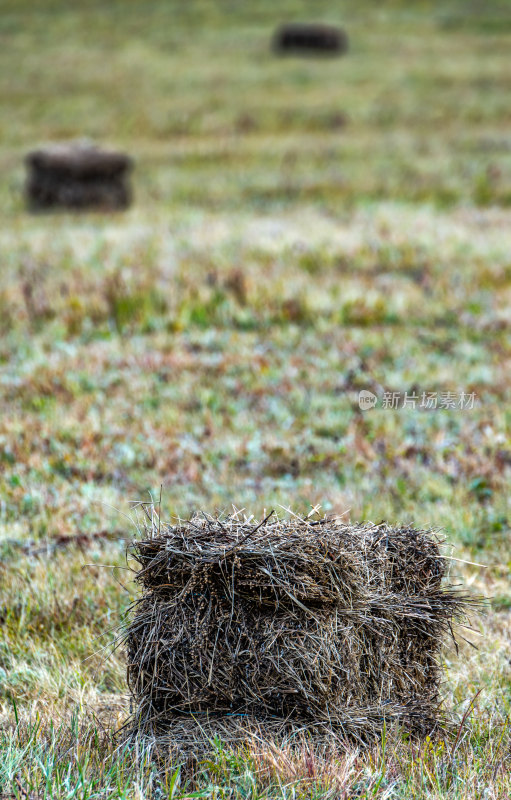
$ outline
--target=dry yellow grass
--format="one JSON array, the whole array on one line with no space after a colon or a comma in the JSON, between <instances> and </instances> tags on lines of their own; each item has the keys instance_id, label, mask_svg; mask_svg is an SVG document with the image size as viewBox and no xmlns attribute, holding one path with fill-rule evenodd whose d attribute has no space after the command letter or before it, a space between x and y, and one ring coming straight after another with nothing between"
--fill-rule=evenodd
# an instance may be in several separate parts
<instances>
[{"instance_id":1,"label":"dry yellow grass","mask_svg":"<svg viewBox=\"0 0 511 800\"><path fill-rule=\"evenodd\" d=\"M2 167L0 246L0 792L31 798L188 796L171 769L161 785L146 755L116 752L109 732L128 715L122 653L104 659L134 587L123 588L124 541L136 531L120 512L129 512L129 501L161 496L164 518L200 507L215 511L243 505L257 512L282 504L302 513L314 504L352 520L373 519L443 527L457 557L487 568L457 562L460 580L491 600L488 615L476 623L478 651L462 641L459 655L446 653L445 701L464 722L459 736L414 750L391 734L376 752L342 754L322 763L320 754L272 752L233 755L220 750L199 781L204 797L381 797L504 798L509 796L510 613L509 486L511 447L509 432L511 164L509 142L509 9L507 3L391 3L380 7L346 0L335 12L327 0L314 3L317 19L345 24L352 44L349 56L327 63L274 60L267 45L277 23L311 15L302 0L248 4L189 2L32 3L4 0L0 24L0 163ZM86 135L123 148L136 157L136 205L122 216L28 216L23 208L23 155L40 142ZM357 400L360 391L475 392L474 410L375 409L361 414Z\"/></svg>"}]
</instances>

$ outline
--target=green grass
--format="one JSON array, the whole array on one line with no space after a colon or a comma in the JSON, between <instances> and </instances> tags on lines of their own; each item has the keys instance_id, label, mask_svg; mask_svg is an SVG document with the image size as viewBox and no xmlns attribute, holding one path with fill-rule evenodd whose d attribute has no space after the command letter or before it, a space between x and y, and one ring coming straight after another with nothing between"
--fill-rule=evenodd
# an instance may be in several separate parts
<instances>
[{"instance_id":1,"label":"green grass","mask_svg":"<svg viewBox=\"0 0 511 800\"><path fill-rule=\"evenodd\" d=\"M511 167L509 58L511 3L356 2L213 2L2 0L0 23L0 379L0 795L21 798L155 797L311 798L370 797L507 798L510 793L508 716L511 699L510 551ZM460 726L439 742L410 746L397 731L372 752L332 755L276 751L228 753L218 742L216 756L202 766L192 788L171 764L159 775L148 753L119 751L112 735L128 714L122 652L106 657L133 591L124 561L125 539L137 534L129 519L130 501L160 496L163 516L244 506L255 514L279 505L306 512L312 504L356 520L381 518L443 528L457 558L487 567L453 561L455 575L491 600L487 614L459 649L445 654L445 702ZM125 148L136 159L134 208L122 214L28 215L23 205L24 154L40 142L84 135ZM339 60L276 59L268 49L271 32L283 19L314 19L344 23L352 40L350 53ZM478 399L473 410L358 409L358 391L474 392Z\"/></svg>"}]
</instances>

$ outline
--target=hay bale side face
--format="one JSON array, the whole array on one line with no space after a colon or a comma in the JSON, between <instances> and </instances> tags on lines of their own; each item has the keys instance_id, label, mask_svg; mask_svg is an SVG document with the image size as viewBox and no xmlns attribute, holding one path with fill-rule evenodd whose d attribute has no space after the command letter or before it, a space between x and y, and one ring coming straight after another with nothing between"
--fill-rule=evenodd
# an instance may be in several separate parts
<instances>
[{"instance_id":1,"label":"hay bale side face","mask_svg":"<svg viewBox=\"0 0 511 800\"><path fill-rule=\"evenodd\" d=\"M228 601L222 602L215 591L206 593L201 601L189 596L183 597L183 607L156 618L150 610L146 618L160 644L159 650L145 650L145 636L132 637L129 653L131 685L139 700L145 697L151 709L157 707L164 727L172 713L214 712L221 714L259 713L263 706L273 716L311 721L328 718L330 706L346 705L354 688L360 693L372 694L359 673L361 642L350 640L350 628L332 617L330 611L316 611L314 618L300 610L296 613L284 606L277 612L245 600L238 600L233 614ZM152 681L157 673L160 694L156 704ZM338 649L339 643L346 645L340 660ZM190 615L194 616L194 625L190 627Z\"/></svg>"},{"instance_id":2,"label":"hay bale side face","mask_svg":"<svg viewBox=\"0 0 511 800\"><path fill-rule=\"evenodd\" d=\"M113 151L103 150L87 145L73 143L68 145L58 145L30 153L26 159L28 174L25 190L29 208L34 211L58 208L69 209L101 209L108 210L125 209L131 204L132 196L129 181L129 174L132 168L132 161L127 155Z\"/></svg>"},{"instance_id":3,"label":"hay bale side face","mask_svg":"<svg viewBox=\"0 0 511 800\"><path fill-rule=\"evenodd\" d=\"M392 529L387 526L346 526L327 519L316 525L303 521L273 523L254 531L254 527L234 520L217 521L196 517L186 525L163 527L159 536L134 543L132 553L142 567L136 576L145 593L135 606L126 636L128 653L128 683L136 705L133 729L159 737L192 715L229 726L242 715L261 726L280 719L283 727L306 726L309 731L338 731L363 741L379 733L384 719L397 718L418 732L430 732L437 720L439 676L437 655L453 618L462 611L464 598L441 586L446 564L432 535L412 529Z\"/></svg>"},{"instance_id":4,"label":"hay bale side face","mask_svg":"<svg viewBox=\"0 0 511 800\"><path fill-rule=\"evenodd\" d=\"M274 35L272 42L272 50L279 55L321 55L332 56L344 54L348 49L348 36L341 28L331 26L314 24L290 24L281 26Z\"/></svg>"}]
</instances>

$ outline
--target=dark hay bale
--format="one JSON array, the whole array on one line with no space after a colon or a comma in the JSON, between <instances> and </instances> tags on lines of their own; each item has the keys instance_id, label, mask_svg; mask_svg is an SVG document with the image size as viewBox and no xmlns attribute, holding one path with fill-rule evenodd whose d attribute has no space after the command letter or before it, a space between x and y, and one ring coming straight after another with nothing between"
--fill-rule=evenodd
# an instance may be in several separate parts
<instances>
[{"instance_id":1,"label":"dark hay bale","mask_svg":"<svg viewBox=\"0 0 511 800\"><path fill-rule=\"evenodd\" d=\"M333 518L251 521L235 516L218 520L200 514L176 525L159 524L148 532L148 538L132 543L130 552L140 566L136 579L144 593L133 606L125 635L128 657L127 677L135 711L128 726L130 734L145 733L185 759L198 756L216 734L229 743L244 742L250 736L280 738L306 735L321 743L336 738L368 743L380 735L383 725L396 720L418 735L432 733L442 721L439 698L440 671L438 657L446 637L452 636L452 622L463 618L469 599L451 586L442 585L448 565L434 533L408 527L392 528L385 523L346 525Z\"/></svg>"},{"instance_id":2,"label":"dark hay bale","mask_svg":"<svg viewBox=\"0 0 511 800\"><path fill-rule=\"evenodd\" d=\"M57 208L74 209L101 209L108 210L123 209L129 206L132 198L128 178L129 173L132 168L132 161L126 154L109 150L104 150L87 143L74 142L54 145L31 152L26 158L28 173L26 185L26 197L29 208L34 211Z\"/></svg>"},{"instance_id":3,"label":"dark hay bale","mask_svg":"<svg viewBox=\"0 0 511 800\"><path fill-rule=\"evenodd\" d=\"M275 33L272 40L272 50L279 55L339 55L346 53L348 49L348 37L345 31L337 27L319 24L288 24L280 27Z\"/></svg>"}]
</instances>

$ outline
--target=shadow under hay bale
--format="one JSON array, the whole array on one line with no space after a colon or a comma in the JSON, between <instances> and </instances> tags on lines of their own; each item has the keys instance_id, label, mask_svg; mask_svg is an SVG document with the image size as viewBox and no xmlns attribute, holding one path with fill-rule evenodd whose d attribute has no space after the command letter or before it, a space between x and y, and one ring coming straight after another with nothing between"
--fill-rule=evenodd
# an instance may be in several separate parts
<instances>
[{"instance_id":1,"label":"shadow under hay bale","mask_svg":"<svg viewBox=\"0 0 511 800\"><path fill-rule=\"evenodd\" d=\"M341 55L348 51L348 36L342 28L318 24L288 24L280 27L275 33L272 40L272 50L279 55Z\"/></svg>"},{"instance_id":2,"label":"shadow under hay bale","mask_svg":"<svg viewBox=\"0 0 511 800\"><path fill-rule=\"evenodd\" d=\"M379 736L385 723L397 721L419 735L430 733L440 724L438 655L446 637L452 636L452 622L463 618L469 599L443 582L448 564L433 533L406 527L393 529L386 524L346 525L334 519L265 520L260 524L232 517L218 520L197 515L186 523L159 526L146 539L132 543L131 553L140 566L136 579L144 593L133 606L125 634L128 656L127 678L135 709L128 730L155 738L163 748L187 761L201 756L217 734L232 745L253 737L279 739L305 735L327 744L333 737L366 743Z\"/></svg>"},{"instance_id":3,"label":"shadow under hay bale","mask_svg":"<svg viewBox=\"0 0 511 800\"><path fill-rule=\"evenodd\" d=\"M26 161L28 176L26 184L26 198L29 209L35 211L61 208L75 210L84 209L114 210L125 209L131 204L132 196L129 181L129 173L133 167L132 160L126 154L110 150L100 149L90 144L73 142L66 144L58 144L36 150L28 154Z\"/></svg>"}]
</instances>

